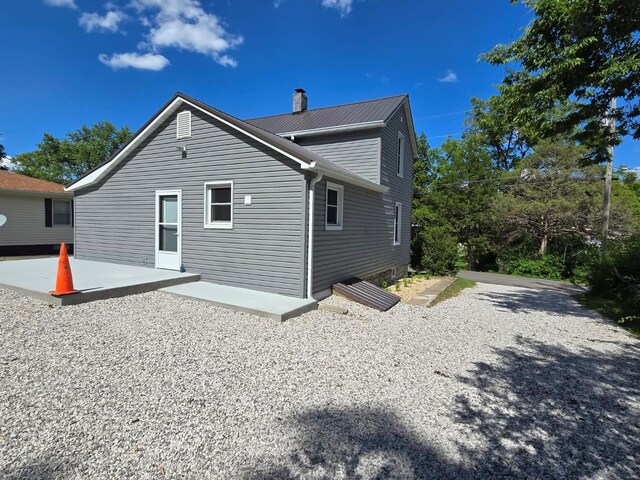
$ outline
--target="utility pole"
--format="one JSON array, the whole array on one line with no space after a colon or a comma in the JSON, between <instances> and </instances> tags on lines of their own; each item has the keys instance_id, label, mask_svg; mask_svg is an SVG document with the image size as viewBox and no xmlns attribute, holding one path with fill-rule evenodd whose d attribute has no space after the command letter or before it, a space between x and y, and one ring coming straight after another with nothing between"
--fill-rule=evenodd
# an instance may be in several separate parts
<instances>
[{"instance_id":1,"label":"utility pole","mask_svg":"<svg viewBox=\"0 0 640 480\"><path fill-rule=\"evenodd\" d=\"M613 167L613 160L614 150L612 145L609 145L608 152L609 153L606 167L604 201L603 217L602 240L602 251L605 252L608 237L610 210ZM613 116L610 116L607 123L613 134L615 130L615 121ZM614 97L611 101L611 115L612 115L616 107L616 98Z\"/></svg>"}]
</instances>

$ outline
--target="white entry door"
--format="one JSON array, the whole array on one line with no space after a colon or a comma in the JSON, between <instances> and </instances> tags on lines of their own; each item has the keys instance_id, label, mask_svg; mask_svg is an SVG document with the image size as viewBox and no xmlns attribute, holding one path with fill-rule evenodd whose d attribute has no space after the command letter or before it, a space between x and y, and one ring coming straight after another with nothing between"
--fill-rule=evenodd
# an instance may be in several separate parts
<instances>
[{"instance_id":1,"label":"white entry door","mask_svg":"<svg viewBox=\"0 0 640 480\"><path fill-rule=\"evenodd\" d=\"M163 190L156 192L156 260L155 264L156 268L175 270L179 270L182 262L181 257L181 190Z\"/></svg>"}]
</instances>

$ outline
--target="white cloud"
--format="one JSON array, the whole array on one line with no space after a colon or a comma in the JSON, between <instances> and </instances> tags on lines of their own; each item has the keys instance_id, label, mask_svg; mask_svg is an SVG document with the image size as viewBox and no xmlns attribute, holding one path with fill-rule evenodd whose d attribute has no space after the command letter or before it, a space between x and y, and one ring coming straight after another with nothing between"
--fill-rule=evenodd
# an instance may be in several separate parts
<instances>
[{"instance_id":1,"label":"white cloud","mask_svg":"<svg viewBox=\"0 0 640 480\"><path fill-rule=\"evenodd\" d=\"M95 30L102 31L118 32L119 24L126 18L125 14L117 10L107 12L103 17L96 13L84 13L80 16L79 23L87 32L91 32Z\"/></svg>"},{"instance_id":2,"label":"white cloud","mask_svg":"<svg viewBox=\"0 0 640 480\"><path fill-rule=\"evenodd\" d=\"M348 15L352 9L353 0L322 0L322 4L324 7L337 9L343 17Z\"/></svg>"},{"instance_id":3,"label":"white cloud","mask_svg":"<svg viewBox=\"0 0 640 480\"><path fill-rule=\"evenodd\" d=\"M456 83L458 80L457 74L452 70L448 69L446 74L442 77L438 78L439 83L440 82L447 83Z\"/></svg>"},{"instance_id":4,"label":"white cloud","mask_svg":"<svg viewBox=\"0 0 640 480\"><path fill-rule=\"evenodd\" d=\"M124 53L114 54L110 57L105 54L100 54L98 58L100 62L114 69L132 68L144 70L159 71L161 70L170 64L169 60L161 54L129 52L131 53Z\"/></svg>"},{"instance_id":5,"label":"white cloud","mask_svg":"<svg viewBox=\"0 0 640 480\"><path fill-rule=\"evenodd\" d=\"M243 43L242 36L230 34L218 17L205 11L198 0L133 0L132 5L140 14L152 12L154 15L141 16L143 23L150 23L150 29L146 37L146 42L141 45L155 51L168 47L172 47L207 55L223 66L237 66L237 61L225 53Z\"/></svg>"},{"instance_id":6,"label":"white cloud","mask_svg":"<svg viewBox=\"0 0 640 480\"><path fill-rule=\"evenodd\" d=\"M228 32L226 24L217 16L205 10L200 0L121 0L120 4L132 9L135 13L131 15L144 29L143 40L137 44L137 52L120 53L111 55L101 54L98 60L114 69L130 67L158 71L169 65L169 60L159 53L164 49L175 48L206 55L221 65L235 67L238 63L236 59L230 56L229 52L243 43L243 37ZM118 32L122 22L129 17L114 2L110 1L105 4L107 11L103 16L97 13L81 12L78 24L88 32L99 31ZM48 5L78 8L74 0L44 0Z\"/></svg>"},{"instance_id":7,"label":"white cloud","mask_svg":"<svg viewBox=\"0 0 640 480\"><path fill-rule=\"evenodd\" d=\"M0 166L5 168L9 170L9 171L13 170L16 166L16 164L12 162L12 157L8 156L4 156L6 157L0 158Z\"/></svg>"},{"instance_id":8,"label":"white cloud","mask_svg":"<svg viewBox=\"0 0 640 480\"><path fill-rule=\"evenodd\" d=\"M75 5L75 0L44 0L44 3L50 6L57 7L64 7L68 8L77 9L78 8L76 4Z\"/></svg>"}]
</instances>

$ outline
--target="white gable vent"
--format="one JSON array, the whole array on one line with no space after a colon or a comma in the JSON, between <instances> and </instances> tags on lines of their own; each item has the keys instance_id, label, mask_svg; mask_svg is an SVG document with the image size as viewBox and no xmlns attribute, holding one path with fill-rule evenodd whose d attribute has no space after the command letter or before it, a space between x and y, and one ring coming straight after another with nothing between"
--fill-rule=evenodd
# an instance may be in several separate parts
<instances>
[{"instance_id":1,"label":"white gable vent","mask_svg":"<svg viewBox=\"0 0 640 480\"><path fill-rule=\"evenodd\" d=\"M177 138L179 139L184 138L191 137L191 111L184 111L177 114Z\"/></svg>"}]
</instances>

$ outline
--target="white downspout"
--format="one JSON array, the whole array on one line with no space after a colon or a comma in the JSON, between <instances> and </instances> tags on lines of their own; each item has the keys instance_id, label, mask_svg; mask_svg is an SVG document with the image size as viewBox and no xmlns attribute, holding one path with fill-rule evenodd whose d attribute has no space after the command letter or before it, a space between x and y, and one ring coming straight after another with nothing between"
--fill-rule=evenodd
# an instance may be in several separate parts
<instances>
[{"instance_id":1,"label":"white downspout","mask_svg":"<svg viewBox=\"0 0 640 480\"><path fill-rule=\"evenodd\" d=\"M309 198L308 233L309 236L308 241L307 266L307 298L312 300L313 288L313 256L314 234L314 212L315 186L323 177L323 173L319 173L316 177L311 180L309 187Z\"/></svg>"}]
</instances>

